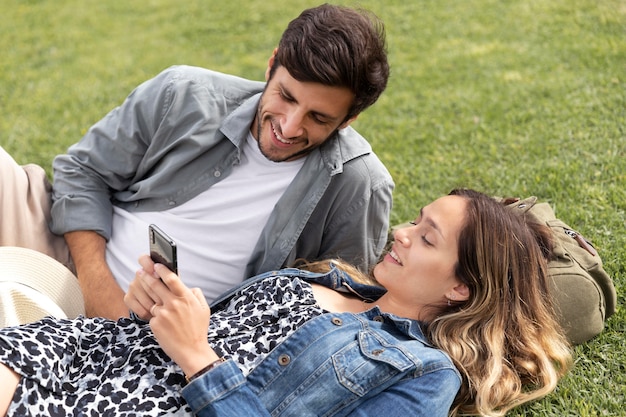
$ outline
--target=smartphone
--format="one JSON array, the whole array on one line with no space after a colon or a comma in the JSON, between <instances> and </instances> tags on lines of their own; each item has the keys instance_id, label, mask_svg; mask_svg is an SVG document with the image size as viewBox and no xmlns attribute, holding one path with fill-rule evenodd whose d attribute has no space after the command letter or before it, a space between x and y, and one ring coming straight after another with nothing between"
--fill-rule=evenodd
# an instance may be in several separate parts
<instances>
[{"instance_id":1,"label":"smartphone","mask_svg":"<svg viewBox=\"0 0 626 417\"><path fill-rule=\"evenodd\" d=\"M175 273L178 274L177 263L177 247L175 241L159 228L152 223L149 227L150 256L154 263L160 263L166 266Z\"/></svg>"}]
</instances>

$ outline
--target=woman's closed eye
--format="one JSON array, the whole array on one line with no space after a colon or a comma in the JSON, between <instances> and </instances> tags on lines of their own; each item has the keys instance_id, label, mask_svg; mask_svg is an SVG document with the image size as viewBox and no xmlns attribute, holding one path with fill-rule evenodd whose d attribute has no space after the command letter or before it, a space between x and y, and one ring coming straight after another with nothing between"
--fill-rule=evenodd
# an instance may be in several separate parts
<instances>
[{"instance_id":1,"label":"woman's closed eye","mask_svg":"<svg viewBox=\"0 0 626 417\"><path fill-rule=\"evenodd\" d=\"M427 234L422 234L421 233L420 238L425 245L432 247L434 246L434 244L427 236ZM410 224L414 226L418 226L420 222L420 218L418 218L412 221L409 221L409 225Z\"/></svg>"}]
</instances>

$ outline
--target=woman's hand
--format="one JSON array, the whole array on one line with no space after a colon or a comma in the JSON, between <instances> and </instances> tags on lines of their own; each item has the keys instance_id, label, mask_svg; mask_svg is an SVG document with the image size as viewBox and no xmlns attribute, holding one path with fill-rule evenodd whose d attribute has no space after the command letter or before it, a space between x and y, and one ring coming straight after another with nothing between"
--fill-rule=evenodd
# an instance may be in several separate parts
<instances>
[{"instance_id":1,"label":"woman's hand","mask_svg":"<svg viewBox=\"0 0 626 417\"><path fill-rule=\"evenodd\" d=\"M202 292L197 288L191 289L184 285L177 275L161 264L154 264L147 255L140 258L140 263L143 268L136 273L135 279L131 284L125 300L129 308L142 318L149 319L150 325L157 340L166 354L180 366L185 374L189 376L194 374L208 364L220 358L210 346L207 340L207 333L210 320L210 309Z\"/></svg>"},{"instance_id":2,"label":"woman's hand","mask_svg":"<svg viewBox=\"0 0 626 417\"><path fill-rule=\"evenodd\" d=\"M151 288L153 281L159 278L154 269L154 263L148 255L144 255L139 258L139 262L142 268L136 272L134 280L129 284L129 288L124 297L124 301L127 307L140 318L147 321L152 317L150 310L154 305L161 305L162 301Z\"/></svg>"}]
</instances>

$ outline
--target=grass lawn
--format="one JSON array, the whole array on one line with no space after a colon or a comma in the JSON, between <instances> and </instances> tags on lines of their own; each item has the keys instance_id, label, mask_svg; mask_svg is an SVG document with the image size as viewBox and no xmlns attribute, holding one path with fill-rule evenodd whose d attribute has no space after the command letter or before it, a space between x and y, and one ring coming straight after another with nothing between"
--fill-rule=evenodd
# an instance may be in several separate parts
<instances>
[{"instance_id":1,"label":"grass lawn","mask_svg":"<svg viewBox=\"0 0 626 417\"><path fill-rule=\"evenodd\" d=\"M626 313L623 309L626 265L626 3L622 0L465 0L365 0L336 2L369 8L386 21L392 74L388 89L376 105L362 114L354 126L367 137L396 180L393 224L413 218L420 206L458 186L469 186L495 195L536 196L553 204L558 216L590 238L598 248L618 290L618 310L599 337L575 349L576 366L551 396L510 413L514 416L621 416L626 399ZM50 170L51 159L81 137L89 127L122 101L135 86L173 64L197 65L254 79L262 79L267 60L288 20L317 2L300 0L282 1L153 0L138 2L115 0L0 0L3 9L0 15L0 144L21 163L35 162Z\"/></svg>"}]
</instances>

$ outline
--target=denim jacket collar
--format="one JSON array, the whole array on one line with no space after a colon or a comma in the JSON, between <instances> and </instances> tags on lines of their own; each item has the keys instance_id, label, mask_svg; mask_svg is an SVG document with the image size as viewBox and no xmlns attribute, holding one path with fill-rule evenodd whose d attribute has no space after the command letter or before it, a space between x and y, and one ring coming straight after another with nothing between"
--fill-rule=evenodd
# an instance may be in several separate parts
<instances>
[{"instance_id":1,"label":"denim jacket collar","mask_svg":"<svg viewBox=\"0 0 626 417\"><path fill-rule=\"evenodd\" d=\"M353 294L367 301L375 301L387 291L383 287L361 283L357 282L345 272L332 265L330 271L326 273L317 273L295 268L287 268L276 271L270 271L259 275L246 281L217 298L211 305L211 310L217 310L234 294L243 288L253 283L264 279L270 276L278 275L287 276L294 278L298 278L308 282L317 283L340 292ZM432 346L423 333L423 328L424 323L404 317L400 317L390 313L382 312L377 305L363 313L368 319L374 320L377 316L386 318L391 322L403 333L429 346Z\"/></svg>"}]
</instances>

